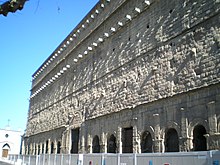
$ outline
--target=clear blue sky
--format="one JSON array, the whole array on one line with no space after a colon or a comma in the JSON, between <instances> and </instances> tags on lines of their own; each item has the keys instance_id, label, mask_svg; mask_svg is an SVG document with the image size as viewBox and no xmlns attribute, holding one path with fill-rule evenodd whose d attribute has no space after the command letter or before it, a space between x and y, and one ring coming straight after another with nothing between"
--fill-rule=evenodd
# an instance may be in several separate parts
<instances>
[{"instance_id":1,"label":"clear blue sky","mask_svg":"<svg viewBox=\"0 0 220 165\"><path fill-rule=\"evenodd\" d=\"M7 17L0 15L0 55L1 59L0 64L0 128L4 128L8 123L8 119L10 119L10 123L11 129L18 130L18 129L25 130L28 110L32 75L38 68L55 49L92 8L99 0L30 0L25 3L24 9L15 13L9 13ZM6 0L0 0L1 5Z\"/></svg>"}]
</instances>

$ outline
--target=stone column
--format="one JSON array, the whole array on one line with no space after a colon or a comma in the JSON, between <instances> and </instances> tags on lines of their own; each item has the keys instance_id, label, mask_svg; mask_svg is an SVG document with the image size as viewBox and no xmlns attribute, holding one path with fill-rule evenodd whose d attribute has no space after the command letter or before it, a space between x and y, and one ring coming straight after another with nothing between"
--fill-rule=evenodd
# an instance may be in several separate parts
<instances>
[{"instance_id":1,"label":"stone column","mask_svg":"<svg viewBox=\"0 0 220 165\"><path fill-rule=\"evenodd\" d=\"M39 153L42 154L42 143L40 143Z\"/></svg>"},{"instance_id":2,"label":"stone column","mask_svg":"<svg viewBox=\"0 0 220 165\"><path fill-rule=\"evenodd\" d=\"M186 113L184 108L182 108L180 109L181 113L181 136L179 138L180 152L185 152L190 151L190 139L188 133L188 121L186 117L186 116L185 112Z\"/></svg>"},{"instance_id":3,"label":"stone column","mask_svg":"<svg viewBox=\"0 0 220 165\"><path fill-rule=\"evenodd\" d=\"M209 102L207 105L208 111L208 119L210 131L210 133L209 131L210 135L215 134L217 131L217 120L215 110L215 101L211 101L213 102Z\"/></svg>"},{"instance_id":4,"label":"stone column","mask_svg":"<svg viewBox=\"0 0 220 165\"><path fill-rule=\"evenodd\" d=\"M215 150L220 148L220 133L218 133L217 124L217 119L215 109L216 109L215 102L216 101L212 101L207 104L208 114L208 121L210 130L208 134L206 135L205 136L207 140L207 144L208 150Z\"/></svg>"},{"instance_id":5,"label":"stone column","mask_svg":"<svg viewBox=\"0 0 220 165\"><path fill-rule=\"evenodd\" d=\"M35 144L35 151L36 151L35 155L38 155L38 144Z\"/></svg>"},{"instance_id":6,"label":"stone column","mask_svg":"<svg viewBox=\"0 0 220 165\"><path fill-rule=\"evenodd\" d=\"M71 148L71 129L68 129L66 134L65 147L65 154L70 154Z\"/></svg>"},{"instance_id":7,"label":"stone column","mask_svg":"<svg viewBox=\"0 0 220 165\"><path fill-rule=\"evenodd\" d=\"M33 150L32 143L30 144L29 155L32 155Z\"/></svg>"},{"instance_id":8,"label":"stone column","mask_svg":"<svg viewBox=\"0 0 220 165\"><path fill-rule=\"evenodd\" d=\"M61 146L62 144L61 149L61 153L65 153L66 154L70 153L70 130L68 127L67 131L66 129L62 135L62 139Z\"/></svg>"},{"instance_id":9,"label":"stone column","mask_svg":"<svg viewBox=\"0 0 220 165\"><path fill-rule=\"evenodd\" d=\"M88 134L87 141L87 153L92 153L92 141L91 136L92 135Z\"/></svg>"},{"instance_id":10,"label":"stone column","mask_svg":"<svg viewBox=\"0 0 220 165\"><path fill-rule=\"evenodd\" d=\"M159 114L153 114L154 122L155 135L154 140L154 152L161 152L163 151L162 146L164 144L161 144L163 140L161 139L160 134L160 118Z\"/></svg>"},{"instance_id":11,"label":"stone column","mask_svg":"<svg viewBox=\"0 0 220 165\"><path fill-rule=\"evenodd\" d=\"M44 150L43 154L47 153L46 152L46 142L44 142L44 149L42 150Z\"/></svg>"},{"instance_id":12,"label":"stone column","mask_svg":"<svg viewBox=\"0 0 220 165\"><path fill-rule=\"evenodd\" d=\"M134 126L133 129L133 153L139 153L139 147L140 149L139 145L140 146L139 142L140 140L138 134L137 126Z\"/></svg>"},{"instance_id":13,"label":"stone column","mask_svg":"<svg viewBox=\"0 0 220 165\"><path fill-rule=\"evenodd\" d=\"M79 149L79 153L84 154L82 153L86 153L85 146L85 139L84 135L81 135L80 141L79 144L80 144Z\"/></svg>"},{"instance_id":14,"label":"stone column","mask_svg":"<svg viewBox=\"0 0 220 165\"><path fill-rule=\"evenodd\" d=\"M82 123L79 131L79 141L78 152L82 154L85 153L86 153L85 146L85 138L86 130L85 125L86 124Z\"/></svg>"},{"instance_id":15,"label":"stone column","mask_svg":"<svg viewBox=\"0 0 220 165\"><path fill-rule=\"evenodd\" d=\"M25 143L23 139L22 144L22 150L21 154L24 155L25 155Z\"/></svg>"},{"instance_id":16,"label":"stone column","mask_svg":"<svg viewBox=\"0 0 220 165\"><path fill-rule=\"evenodd\" d=\"M51 154L51 139L48 139L48 154Z\"/></svg>"},{"instance_id":17,"label":"stone column","mask_svg":"<svg viewBox=\"0 0 220 165\"><path fill-rule=\"evenodd\" d=\"M54 143L54 154L57 154L57 140L55 140Z\"/></svg>"},{"instance_id":18,"label":"stone column","mask_svg":"<svg viewBox=\"0 0 220 165\"><path fill-rule=\"evenodd\" d=\"M101 133L101 137L100 140L101 138L100 145L100 152L103 153L107 153L107 145L106 136L104 132Z\"/></svg>"},{"instance_id":19,"label":"stone column","mask_svg":"<svg viewBox=\"0 0 220 165\"><path fill-rule=\"evenodd\" d=\"M33 155L37 155L35 154L36 148L34 147L36 147L35 143L33 143L32 154Z\"/></svg>"},{"instance_id":20,"label":"stone column","mask_svg":"<svg viewBox=\"0 0 220 165\"><path fill-rule=\"evenodd\" d=\"M25 150L25 155L28 155L28 145L26 145Z\"/></svg>"},{"instance_id":21,"label":"stone column","mask_svg":"<svg viewBox=\"0 0 220 165\"><path fill-rule=\"evenodd\" d=\"M122 153L122 128L120 127L118 127L117 134L117 151L118 153Z\"/></svg>"}]
</instances>

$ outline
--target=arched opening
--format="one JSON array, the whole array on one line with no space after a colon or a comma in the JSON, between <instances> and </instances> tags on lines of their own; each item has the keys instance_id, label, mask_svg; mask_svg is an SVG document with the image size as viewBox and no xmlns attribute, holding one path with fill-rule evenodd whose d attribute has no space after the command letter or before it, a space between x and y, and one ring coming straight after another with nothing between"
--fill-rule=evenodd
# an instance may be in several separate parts
<instances>
[{"instance_id":1,"label":"arched opening","mask_svg":"<svg viewBox=\"0 0 220 165\"><path fill-rule=\"evenodd\" d=\"M38 155L40 155L40 151L41 151L40 147L40 143L38 146Z\"/></svg>"},{"instance_id":2,"label":"arched opening","mask_svg":"<svg viewBox=\"0 0 220 165\"><path fill-rule=\"evenodd\" d=\"M7 143L3 145L2 150L2 157L7 157L10 149L10 147L8 143Z\"/></svg>"},{"instance_id":3,"label":"arched opening","mask_svg":"<svg viewBox=\"0 0 220 165\"><path fill-rule=\"evenodd\" d=\"M100 153L100 146L99 141L99 137L97 135L93 138L92 147L92 152L95 153Z\"/></svg>"},{"instance_id":4,"label":"arched opening","mask_svg":"<svg viewBox=\"0 0 220 165\"><path fill-rule=\"evenodd\" d=\"M193 145L194 151L206 151L207 149L207 144L206 139L204 135L206 134L206 130L204 126L200 125L199 125L195 126L195 127L193 131Z\"/></svg>"},{"instance_id":5,"label":"arched opening","mask_svg":"<svg viewBox=\"0 0 220 165\"><path fill-rule=\"evenodd\" d=\"M72 129L71 132L71 141L72 139L71 147L71 151L69 152L74 153L78 153L79 143L79 128L75 128L77 129Z\"/></svg>"},{"instance_id":6,"label":"arched opening","mask_svg":"<svg viewBox=\"0 0 220 165\"><path fill-rule=\"evenodd\" d=\"M152 146L153 148L153 143L151 134L149 134L151 133L147 131L143 133L141 141L141 152L144 153L152 153L153 151Z\"/></svg>"},{"instance_id":7,"label":"arched opening","mask_svg":"<svg viewBox=\"0 0 220 165\"><path fill-rule=\"evenodd\" d=\"M54 144L55 143L51 142L51 154L55 153L54 152Z\"/></svg>"},{"instance_id":8,"label":"arched opening","mask_svg":"<svg viewBox=\"0 0 220 165\"><path fill-rule=\"evenodd\" d=\"M38 149L37 151L38 147L37 149L38 145L36 143L35 145L35 155L39 154L38 153ZM28 156L29 154L29 146L28 148Z\"/></svg>"},{"instance_id":9,"label":"arched opening","mask_svg":"<svg viewBox=\"0 0 220 165\"><path fill-rule=\"evenodd\" d=\"M45 153L48 154L48 143L49 143L47 139L46 144L46 149Z\"/></svg>"},{"instance_id":10,"label":"arched opening","mask_svg":"<svg viewBox=\"0 0 220 165\"><path fill-rule=\"evenodd\" d=\"M112 134L108 140L107 147L107 153L116 153L116 137L113 135Z\"/></svg>"},{"instance_id":11,"label":"arched opening","mask_svg":"<svg viewBox=\"0 0 220 165\"><path fill-rule=\"evenodd\" d=\"M172 129L168 129L166 132L165 137L165 152L179 152L179 140L177 131L173 128L170 128Z\"/></svg>"},{"instance_id":12,"label":"arched opening","mask_svg":"<svg viewBox=\"0 0 220 165\"><path fill-rule=\"evenodd\" d=\"M44 144L42 144L42 154L44 154Z\"/></svg>"},{"instance_id":13,"label":"arched opening","mask_svg":"<svg viewBox=\"0 0 220 165\"><path fill-rule=\"evenodd\" d=\"M57 148L57 154L60 154L61 152L61 143L62 142L58 141Z\"/></svg>"},{"instance_id":14,"label":"arched opening","mask_svg":"<svg viewBox=\"0 0 220 165\"><path fill-rule=\"evenodd\" d=\"M122 133L122 153L133 153L133 127L129 127L127 128L123 128Z\"/></svg>"},{"instance_id":15,"label":"arched opening","mask_svg":"<svg viewBox=\"0 0 220 165\"><path fill-rule=\"evenodd\" d=\"M31 144L29 144L28 147L28 153L26 154L30 155L31 153Z\"/></svg>"}]
</instances>

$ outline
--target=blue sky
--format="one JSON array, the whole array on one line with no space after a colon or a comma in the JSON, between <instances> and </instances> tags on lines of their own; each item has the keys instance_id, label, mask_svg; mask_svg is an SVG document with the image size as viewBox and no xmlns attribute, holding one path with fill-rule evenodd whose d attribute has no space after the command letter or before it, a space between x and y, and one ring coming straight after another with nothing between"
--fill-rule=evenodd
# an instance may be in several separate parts
<instances>
[{"instance_id":1,"label":"blue sky","mask_svg":"<svg viewBox=\"0 0 220 165\"><path fill-rule=\"evenodd\" d=\"M28 110L32 75L38 68L55 49L92 8L99 0L30 0L25 3L24 9L15 13L9 13L7 17L0 15L0 55L1 59L0 66L0 128L4 128L8 123L8 118L10 121L10 125L11 129L18 130L18 129L25 130ZM6 0L0 0L1 5Z\"/></svg>"}]
</instances>

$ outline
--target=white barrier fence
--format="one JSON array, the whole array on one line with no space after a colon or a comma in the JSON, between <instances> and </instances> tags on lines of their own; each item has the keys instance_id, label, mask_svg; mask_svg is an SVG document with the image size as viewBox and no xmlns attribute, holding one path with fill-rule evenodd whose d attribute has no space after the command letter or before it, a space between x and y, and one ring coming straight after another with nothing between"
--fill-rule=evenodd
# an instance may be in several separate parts
<instances>
[{"instance_id":1,"label":"white barrier fence","mask_svg":"<svg viewBox=\"0 0 220 165\"><path fill-rule=\"evenodd\" d=\"M202 152L189 152L167 153L161 153L139 154L67 154L69 155L62 154L56 155L58 154L39 155L35 156L31 155L32 156L22 155L10 155L9 158L12 164L17 164L14 162L21 162L20 165L220 165L220 151L206 151Z\"/></svg>"}]
</instances>

